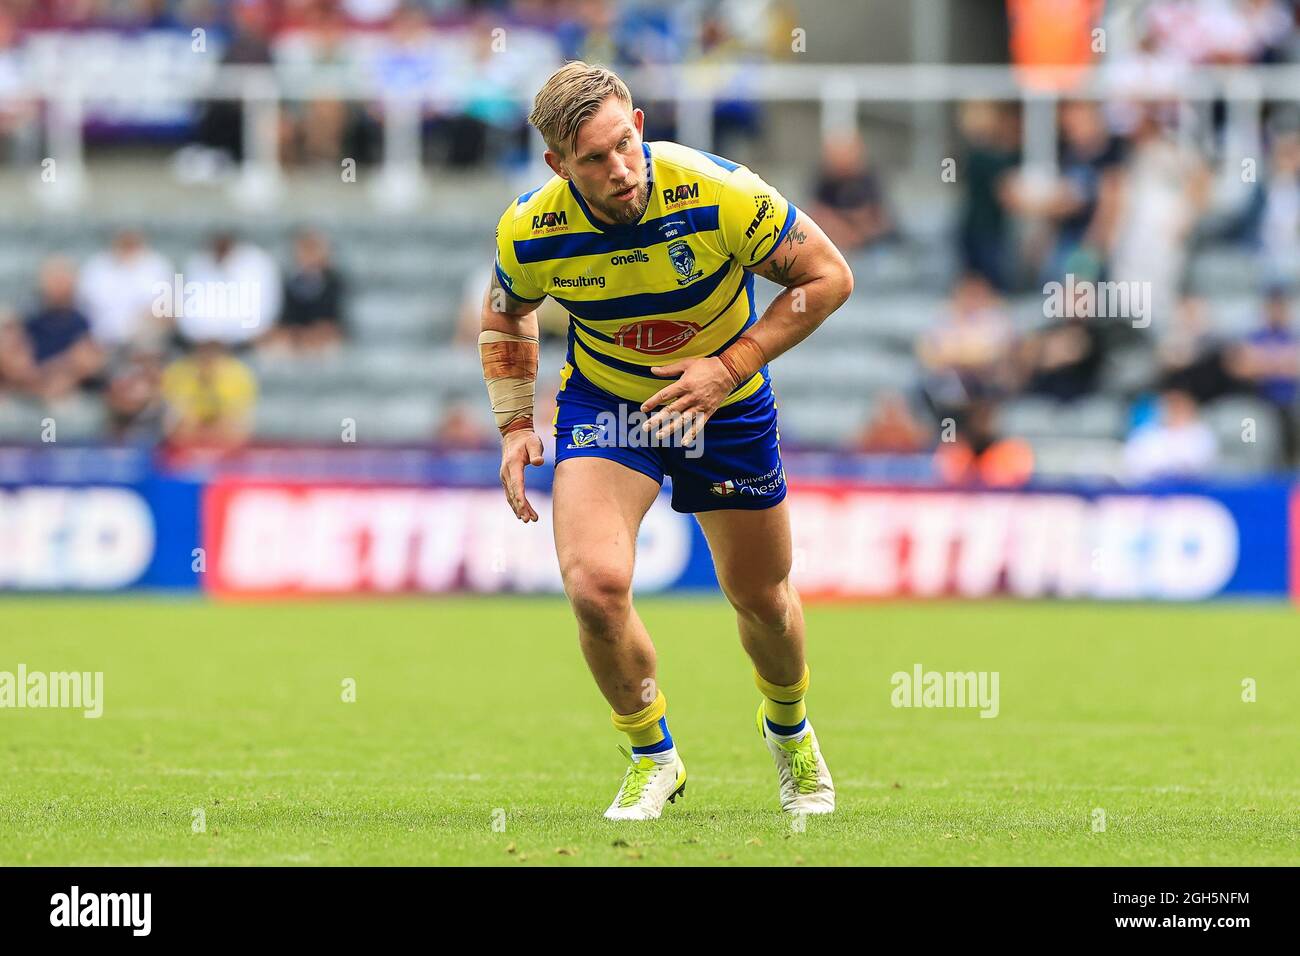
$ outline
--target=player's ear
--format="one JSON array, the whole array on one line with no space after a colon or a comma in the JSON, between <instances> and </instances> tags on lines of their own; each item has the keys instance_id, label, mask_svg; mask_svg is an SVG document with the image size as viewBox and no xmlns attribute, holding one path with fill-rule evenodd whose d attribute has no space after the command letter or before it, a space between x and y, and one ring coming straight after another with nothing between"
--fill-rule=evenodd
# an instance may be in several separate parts
<instances>
[{"instance_id":1,"label":"player's ear","mask_svg":"<svg viewBox=\"0 0 1300 956\"><path fill-rule=\"evenodd\" d=\"M551 170L563 179L567 181L570 177L563 165L558 154L548 148L544 153L544 159Z\"/></svg>"},{"instance_id":2,"label":"player's ear","mask_svg":"<svg viewBox=\"0 0 1300 956\"><path fill-rule=\"evenodd\" d=\"M639 137L642 137L644 126L644 113L641 109L637 108L633 110L633 117L634 125Z\"/></svg>"}]
</instances>

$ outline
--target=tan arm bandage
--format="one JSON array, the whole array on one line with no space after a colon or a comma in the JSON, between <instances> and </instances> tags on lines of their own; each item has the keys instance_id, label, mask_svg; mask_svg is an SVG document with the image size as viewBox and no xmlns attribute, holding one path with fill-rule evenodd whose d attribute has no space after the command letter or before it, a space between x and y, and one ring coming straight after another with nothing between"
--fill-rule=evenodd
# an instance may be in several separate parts
<instances>
[{"instance_id":1,"label":"tan arm bandage","mask_svg":"<svg viewBox=\"0 0 1300 956\"><path fill-rule=\"evenodd\" d=\"M733 377L733 389L738 388L749 380L766 362L762 348L753 338L743 334L739 339L724 351L717 356Z\"/></svg>"},{"instance_id":2,"label":"tan arm bandage","mask_svg":"<svg viewBox=\"0 0 1300 956\"><path fill-rule=\"evenodd\" d=\"M533 428L533 411L539 351L539 339L492 330L484 330L479 337L479 347L485 381L498 428L503 436L514 431Z\"/></svg>"}]
</instances>

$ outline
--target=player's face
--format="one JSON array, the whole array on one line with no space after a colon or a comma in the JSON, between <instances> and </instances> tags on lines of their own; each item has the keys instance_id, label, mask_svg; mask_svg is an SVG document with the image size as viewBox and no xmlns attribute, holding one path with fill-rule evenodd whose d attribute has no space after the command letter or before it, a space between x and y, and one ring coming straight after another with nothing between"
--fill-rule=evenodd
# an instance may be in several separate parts
<instances>
[{"instance_id":1,"label":"player's face","mask_svg":"<svg viewBox=\"0 0 1300 956\"><path fill-rule=\"evenodd\" d=\"M593 213L608 223L621 224L636 222L646 210L649 198L646 162L642 147L643 114L640 109L631 110L611 96L596 113L580 128L573 153L560 164Z\"/></svg>"}]
</instances>

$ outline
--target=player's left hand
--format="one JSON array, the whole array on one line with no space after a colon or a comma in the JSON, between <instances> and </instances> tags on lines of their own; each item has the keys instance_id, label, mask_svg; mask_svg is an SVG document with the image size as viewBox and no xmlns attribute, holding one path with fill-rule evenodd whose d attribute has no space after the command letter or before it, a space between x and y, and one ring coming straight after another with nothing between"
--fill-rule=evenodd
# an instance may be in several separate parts
<instances>
[{"instance_id":1,"label":"player's left hand","mask_svg":"<svg viewBox=\"0 0 1300 956\"><path fill-rule=\"evenodd\" d=\"M666 386L641 405L641 410L648 413L653 409L658 409L642 426L644 431L655 433L656 440L663 440L681 425L686 426L680 443L687 445L700 433L709 418L734 387L731 374L723 363L715 357L699 357L681 360L665 366L652 366L650 372L661 377L677 377L676 381Z\"/></svg>"}]
</instances>

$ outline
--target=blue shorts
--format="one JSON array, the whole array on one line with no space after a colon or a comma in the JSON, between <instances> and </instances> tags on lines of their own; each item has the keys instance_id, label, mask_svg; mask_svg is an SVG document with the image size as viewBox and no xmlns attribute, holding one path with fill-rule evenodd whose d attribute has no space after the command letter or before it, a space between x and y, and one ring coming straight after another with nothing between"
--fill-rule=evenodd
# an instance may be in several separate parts
<instances>
[{"instance_id":1,"label":"blue shorts","mask_svg":"<svg viewBox=\"0 0 1300 956\"><path fill-rule=\"evenodd\" d=\"M557 395L556 424L556 463L572 458L593 457L615 461L646 475L662 485L665 474L672 478L671 508L684 514L729 509L756 510L772 507L784 499L787 489L780 453L774 397L764 371L764 385L751 396L718 409L708 421L691 449L665 442L657 447L639 427L646 417L637 402L617 397L593 385L575 367Z\"/></svg>"}]
</instances>

